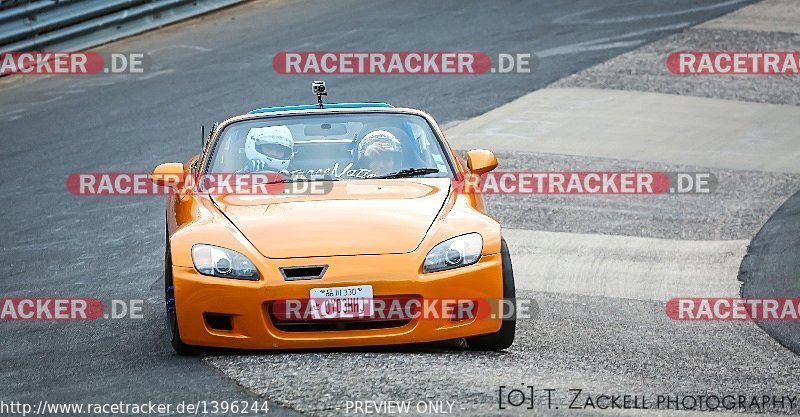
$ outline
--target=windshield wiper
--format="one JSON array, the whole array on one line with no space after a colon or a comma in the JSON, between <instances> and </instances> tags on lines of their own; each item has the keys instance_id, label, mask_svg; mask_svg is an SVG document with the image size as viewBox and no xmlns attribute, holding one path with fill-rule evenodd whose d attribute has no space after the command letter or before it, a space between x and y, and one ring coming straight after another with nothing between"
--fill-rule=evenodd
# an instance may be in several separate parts
<instances>
[{"instance_id":1,"label":"windshield wiper","mask_svg":"<svg viewBox=\"0 0 800 417\"><path fill-rule=\"evenodd\" d=\"M404 178L411 177L441 172L436 168L408 168L392 173L386 174L386 175L371 177L377 179Z\"/></svg>"},{"instance_id":2,"label":"windshield wiper","mask_svg":"<svg viewBox=\"0 0 800 417\"><path fill-rule=\"evenodd\" d=\"M323 175L316 175L308 177L295 177L285 178L284 180L278 182L289 183L302 182L325 181L339 181L339 179L329 174Z\"/></svg>"}]
</instances>

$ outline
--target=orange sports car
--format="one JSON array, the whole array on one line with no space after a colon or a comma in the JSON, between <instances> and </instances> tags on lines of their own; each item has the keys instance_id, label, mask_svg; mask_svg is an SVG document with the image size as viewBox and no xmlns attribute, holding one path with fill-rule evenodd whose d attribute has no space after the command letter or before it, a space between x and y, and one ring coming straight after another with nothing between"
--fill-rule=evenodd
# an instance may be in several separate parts
<instances>
[{"instance_id":1,"label":"orange sports car","mask_svg":"<svg viewBox=\"0 0 800 417\"><path fill-rule=\"evenodd\" d=\"M264 108L215 124L200 154L185 163L165 163L155 168L151 177L156 184L174 188L166 200L165 299L172 346L178 354L192 354L194 346L258 349L322 348L413 343L465 338L470 349L499 350L511 346L515 332L515 291L511 259L498 222L487 215L482 196L461 185L497 167L496 157L486 149L469 151L464 161L450 148L432 116L417 110L396 108L384 103L323 104Z\"/></svg>"}]
</instances>

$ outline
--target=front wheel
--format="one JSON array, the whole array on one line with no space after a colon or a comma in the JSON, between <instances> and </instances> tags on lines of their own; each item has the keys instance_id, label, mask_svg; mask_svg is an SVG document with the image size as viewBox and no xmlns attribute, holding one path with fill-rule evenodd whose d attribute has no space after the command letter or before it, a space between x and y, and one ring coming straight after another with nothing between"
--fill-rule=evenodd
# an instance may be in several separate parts
<instances>
[{"instance_id":1,"label":"front wheel","mask_svg":"<svg viewBox=\"0 0 800 417\"><path fill-rule=\"evenodd\" d=\"M503 297L505 301L503 304L503 319L501 327L497 332L485 335L466 338L467 345L471 350L490 351L496 351L506 349L511 346L515 338L516 316L516 301L514 279L510 253L504 238L501 241L501 257L503 280Z\"/></svg>"},{"instance_id":2,"label":"front wheel","mask_svg":"<svg viewBox=\"0 0 800 417\"><path fill-rule=\"evenodd\" d=\"M172 270L171 251L169 241L168 231L164 233L166 234L165 244L164 268L165 286L165 302L168 327L170 334L170 342L173 349L180 356L191 355L195 353L193 347L186 344L181 340L178 325L174 293L174 288Z\"/></svg>"}]
</instances>

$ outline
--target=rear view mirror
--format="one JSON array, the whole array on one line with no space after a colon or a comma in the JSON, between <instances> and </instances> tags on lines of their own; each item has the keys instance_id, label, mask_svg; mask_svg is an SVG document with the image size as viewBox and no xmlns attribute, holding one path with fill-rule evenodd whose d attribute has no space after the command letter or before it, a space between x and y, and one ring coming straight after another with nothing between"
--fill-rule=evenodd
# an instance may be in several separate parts
<instances>
[{"instance_id":1,"label":"rear view mirror","mask_svg":"<svg viewBox=\"0 0 800 417\"><path fill-rule=\"evenodd\" d=\"M342 136L347 134L347 128L346 124L342 123L325 123L317 125L310 124L305 126L304 131L305 136Z\"/></svg>"},{"instance_id":2,"label":"rear view mirror","mask_svg":"<svg viewBox=\"0 0 800 417\"><path fill-rule=\"evenodd\" d=\"M470 171L476 174L483 174L491 171L497 167L498 162L494 154L490 151L481 149L472 150L467 153L467 164Z\"/></svg>"},{"instance_id":3,"label":"rear view mirror","mask_svg":"<svg viewBox=\"0 0 800 417\"><path fill-rule=\"evenodd\" d=\"M150 175L150 179L157 185L171 187L175 187L182 183L184 179L184 163L165 163L156 166Z\"/></svg>"}]
</instances>

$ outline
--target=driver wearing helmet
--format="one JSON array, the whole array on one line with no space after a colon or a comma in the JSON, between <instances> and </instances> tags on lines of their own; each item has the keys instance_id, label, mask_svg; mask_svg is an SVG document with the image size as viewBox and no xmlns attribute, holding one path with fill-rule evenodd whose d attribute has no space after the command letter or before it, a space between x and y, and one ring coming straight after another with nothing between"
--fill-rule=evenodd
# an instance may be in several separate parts
<instances>
[{"instance_id":1,"label":"driver wearing helmet","mask_svg":"<svg viewBox=\"0 0 800 417\"><path fill-rule=\"evenodd\" d=\"M357 145L356 152L356 159L358 167L371 170L373 175L378 176L385 175L399 170L402 164L402 149L399 141L395 135L388 131L384 130L375 130L365 135Z\"/></svg>"},{"instance_id":2,"label":"driver wearing helmet","mask_svg":"<svg viewBox=\"0 0 800 417\"><path fill-rule=\"evenodd\" d=\"M251 129L248 133L245 142L245 155L249 161L246 170L250 172L261 172L266 171L279 172L288 170L291 159L294 154L294 139L288 127L281 125L277 126L261 127Z\"/></svg>"}]
</instances>

